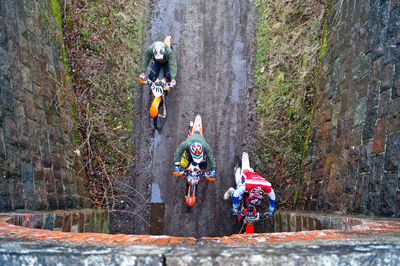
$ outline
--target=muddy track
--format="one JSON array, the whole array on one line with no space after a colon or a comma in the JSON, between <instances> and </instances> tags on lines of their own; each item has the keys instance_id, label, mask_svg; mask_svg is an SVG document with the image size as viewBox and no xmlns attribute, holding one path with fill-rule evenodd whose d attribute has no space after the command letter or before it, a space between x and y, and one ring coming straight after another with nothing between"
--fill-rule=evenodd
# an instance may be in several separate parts
<instances>
[{"instance_id":1,"label":"muddy track","mask_svg":"<svg viewBox=\"0 0 400 266\"><path fill-rule=\"evenodd\" d=\"M254 94L251 89L251 58L253 51L253 45L255 9L253 1L232 0L200 1L163 0L152 2L151 11L144 47L156 40L162 40L165 35L171 35L173 48L177 57L178 67L177 86L167 98L167 121L162 131L158 132L153 129L152 121L148 113L151 97L146 87L138 86L136 90L135 123L135 134L136 166L131 177L125 181L137 190L129 193L128 204L123 206L127 212L113 216L114 231L139 234L149 234L151 199L157 192L165 206L165 214L161 222L163 226L158 234L199 237L229 235L238 231L230 212L230 202L222 201L222 195L229 186L233 186L233 169L234 157L245 149L253 118ZM182 180L171 175L173 168L173 154L178 145L185 139L189 122L193 119L197 112L202 116L205 138L213 150L217 163L217 181L199 183L196 204L188 214L184 200L185 184ZM130 211L138 214L131 216Z\"/></svg>"}]
</instances>

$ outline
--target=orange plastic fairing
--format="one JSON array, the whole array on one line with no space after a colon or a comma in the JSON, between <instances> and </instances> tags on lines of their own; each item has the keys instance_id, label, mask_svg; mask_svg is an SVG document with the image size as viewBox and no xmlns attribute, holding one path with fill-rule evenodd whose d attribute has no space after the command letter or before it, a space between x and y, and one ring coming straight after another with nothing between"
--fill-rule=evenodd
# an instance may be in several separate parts
<instances>
[{"instance_id":1,"label":"orange plastic fairing","mask_svg":"<svg viewBox=\"0 0 400 266\"><path fill-rule=\"evenodd\" d=\"M145 84L146 84L146 81L145 81L139 77L138 80L139 78L140 83Z\"/></svg>"},{"instance_id":2,"label":"orange plastic fairing","mask_svg":"<svg viewBox=\"0 0 400 266\"><path fill-rule=\"evenodd\" d=\"M156 117L158 114L158 108L160 104L161 100L161 96L157 96L159 97L154 97L153 101L150 108L150 116L152 117Z\"/></svg>"},{"instance_id":3,"label":"orange plastic fairing","mask_svg":"<svg viewBox=\"0 0 400 266\"><path fill-rule=\"evenodd\" d=\"M195 204L195 197L193 197L187 196L186 199L186 204L191 207Z\"/></svg>"},{"instance_id":4,"label":"orange plastic fairing","mask_svg":"<svg viewBox=\"0 0 400 266\"><path fill-rule=\"evenodd\" d=\"M175 172L172 172L173 175L178 176L182 176L183 174Z\"/></svg>"},{"instance_id":5,"label":"orange plastic fairing","mask_svg":"<svg viewBox=\"0 0 400 266\"><path fill-rule=\"evenodd\" d=\"M216 179L217 178L206 177L207 180L211 181L215 181Z\"/></svg>"}]
</instances>

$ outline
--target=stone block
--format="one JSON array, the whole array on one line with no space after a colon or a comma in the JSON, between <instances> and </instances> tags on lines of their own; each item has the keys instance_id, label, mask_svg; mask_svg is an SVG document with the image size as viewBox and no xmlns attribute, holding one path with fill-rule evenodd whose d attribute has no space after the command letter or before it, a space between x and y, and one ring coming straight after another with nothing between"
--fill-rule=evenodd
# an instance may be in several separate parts
<instances>
[{"instance_id":1,"label":"stone block","mask_svg":"<svg viewBox=\"0 0 400 266\"><path fill-rule=\"evenodd\" d=\"M48 125L54 125L54 120L53 118L54 114L54 110L52 102L50 99L51 98L44 97L43 100L43 104L45 113L46 121Z\"/></svg>"},{"instance_id":2,"label":"stone block","mask_svg":"<svg viewBox=\"0 0 400 266\"><path fill-rule=\"evenodd\" d=\"M390 101L390 91L386 91L380 94L380 95L378 111L378 118L382 118L387 117L389 113Z\"/></svg>"},{"instance_id":3,"label":"stone block","mask_svg":"<svg viewBox=\"0 0 400 266\"><path fill-rule=\"evenodd\" d=\"M398 211L397 199L398 179L397 174L388 172L385 172L383 178L384 182L382 182L382 187L380 195L381 195L381 214L386 215L392 215L397 213Z\"/></svg>"},{"instance_id":4,"label":"stone block","mask_svg":"<svg viewBox=\"0 0 400 266\"><path fill-rule=\"evenodd\" d=\"M395 71L393 83L392 92L392 99L395 99L400 97L400 63L397 63L395 67ZM400 35L400 29L399 31L399 37Z\"/></svg>"},{"instance_id":5,"label":"stone block","mask_svg":"<svg viewBox=\"0 0 400 266\"><path fill-rule=\"evenodd\" d=\"M382 92L392 88L393 84L393 80L395 71L394 65L389 63L390 64L387 64L383 67L382 80L380 91Z\"/></svg>"},{"instance_id":6,"label":"stone block","mask_svg":"<svg viewBox=\"0 0 400 266\"><path fill-rule=\"evenodd\" d=\"M43 216L43 229L48 230L53 230L54 226L55 214L53 213L44 213Z\"/></svg>"},{"instance_id":7,"label":"stone block","mask_svg":"<svg viewBox=\"0 0 400 266\"><path fill-rule=\"evenodd\" d=\"M390 172L394 172L398 171L400 162L400 133L398 132L399 133L394 133L387 136L387 143L385 157L385 162L384 166L385 170Z\"/></svg>"},{"instance_id":8,"label":"stone block","mask_svg":"<svg viewBox=\"0 0 400 266\"><path fill-rule=\"evenodd\" d=\"M35 194L37 197L37 203L38 207L36 207L40 210L46 209L47 207L47 194L44 180L40 180L40 181L35 180L34 184L35 186Z\"/></svg>"},{"instance_id":9,"label":"stone block","mask_svg":"<svg viewBox=\"0 0 400 266\"><path fill-rule=\"evenodd\" d=\"M62 226L63 228L64 217L64 213L56 213L54 218L53 229L56 230L61 230Z\"/></svg>"},{"instance_id":10,"label":"stone block","mask_svg":"<svg viewBox=\"0 0 400 266\"><path fill-rule=\"evenodd\" d=\"M61 164L59 156L55 154L54 154L50 157L52 157L52 162L54 178L57 180L61 180Z\"/></svg>"},{"instance_id":11,"label":"stone block","mask_svg":"<svg viewBox=\"0 0 400 266\"><path fill-rule=\"evenodd\" d=\"M372 145L372 142L367 142L361 146L360 152L359 169L360 172L367 172L370 170L371 166Z\"/></svg>"},{"instance_id":12,"label":"stone block","mask_svg":"<svg viewBox=\"0 0 400 266\"><path fill-rule=\"evenodd\" d=\"M7 142L16 143L18 142L17 133L17 126L13 117L6 116L4 119L3 130L4 128L4 136Z\"/></svg>"},{"instance_id":13,"label":"stone block","mask_svg":"<svg viewBox=\"0 0 400 266\"><path fill-rule=\"evenodd\" d=\"M347 166L348 171L344 185L343 190L346 193L354 193L355 191L355 187L356 181L358 178L358 161L356 158L352 157L353 158L350 158L348 163Z\"/></svg>"},{"instance_id":14,"label":"stone block","mask_svg":"<svg viewBox=\"0 0 400 266\"><path fill-rule=\"evenodd\" d=\"M358 126L358 127L353 128L351 135L350 151L350 155L355 155L359 153L359 149L361 145L362 126Z\"/></svg>"},{"instance_id":15,"label":"stone block","mask_svg":"<svg viewBox=\"0 0 400 266\"><path fill-rule=\"evenodd\" d=\"M92 215L92 211L85 211L84 214L84 232L93 232L93 228L91 228Z\"/></svg>"},{"instance_id":16,"label":"stone block","mask_svg":"<svg viewBox=\"0 0 400 266\"><path fill-rule=\"evenodd\" d=\"M47 205L50 210L54 210L58 209L57 204L57 198L55 193L47 193Z\"/></svg>"},{"instance_id":17,"label":"stone block","mask_svg":"<svg viewBox=\"0 0 400 266\"><path fill-rule=\"evenodd\" d=\"M39 209L38 196L36 194L29 192L25 192L24 194L25 204L25 208L31 210L37 210Z\"/></svg>"},{"instance_id":18,"label":"stone block","mask_svg":"<svg viewBox=\"0 0 400 266\"><path fill-rule=\"evenodd\" d=\"M44 179L44 172L40 155L36 154L33 154L31 158L31 161L34 173L34 177L35 181L43 181Z\"/></svg>"},{"instance_id":19,"label":"stone block","mask_svg":"<svg viewBox=\"0 0 400 266\"><path fill-rule=\"evenodd\" d=\"M397 98L390 103L388 121L389 126L388 129L389 129L388 132L391 133L400 131L400 98Z\"/></svg>"},{"instance_id":20,"label":"stone block","mask_svg":"<svg viewBox=\"0 0 400 266\"><path fill-rule=\"evenodd\" d=\"M368 91L370 83L370 75L365 75L367 76L362 77L359 81L357 85L358 99L361 99L367 96Z\"/></svg>"},{"instance_id":21,"label":"stone block","mask_svg":"<svg viewBox=\"0 0 400 266\"><path fill-rule=\"evenodd\" d=\"M70 232L71 230L71 225L72 217L71 213L65 213L64 216L62 230L64 232Z\"/></svg>"},{"instance_id":22,"label":"stone block","mask_svg":"<svg viewBox=\"0 0 400 266\"><path fill-rule=\"evenodd\" d=\"M54 179L53 175L52 170L51 168L43 168L44 178L47 190L48 193L52 193L55 192L55 186Z\"/></svg>"},{"instance_id":23,"label":"stone block","mask_svg":"<svg viewBox=\"0 0 400 266\"><path fill-rule=\"evenodd\" d=\"M377 122L374 137L372 151L372 153L380 153L384 152L385 148L386 136L387 123L387 119L379 119Z\"/></svg>"},{"instance_id":24,"label":"stone block","mask_svg":"<svg viewBox=\"0 0 400 266\"><path fill-rule=\"evenodd\" d=\"M363 142L365 142L373 138L376 128L376 123L378 110L377 107L373 107L375 108L369 108L366 113L365 123L363 127L362 138Z\"/></svg>"},{"instance_id":25,"label":"stone block","mask_svg":"<svg viewBox=\"0 0 400 266\"><path fill-rule=\"evenodd\" d=\"M378 107L380 97L380 93L379 89L381 85L381 81L372 81L371 83L370 81L369 88L367 98L366 106L367 110L371 108Z\"/></svg>"},{"instance_id":26,"label":"stone block","mask_svg":"<svg viewBox=\"0 0 400 266\"><path fill-rule=\"evenodd\" d=\"M47 134L47 133L46 130L39 130L39 131L44 133L45 135L43 137L42 133L39 137L39 142L42 160L43 167L47 168L51 168L52 166L50 151L50 148L48 143L48 139L46 138Z\"/></svg>"},{"instance_id":27,"label":"stone block","mask_svg":"<svg viewBox=\"0 0 400 266\"><path fill-rule=\"evenodd\" d=\"M8 194L7 196L0 195L0 210L3 211L9 211L13 210L12 205L11 199Z\"/></svg>"},{"instance_id":28,"label":"stone block","mask_svg":"<svg viewBox=\"0 0 400 266\"><path fill-rule=\"evenodd\" d=\"M358 103L355 111L354 120L354 125L357 126L363 123L365 120L366 106L367 98L362 98L364 99L360 99Z\"/></svg>"},{"instance_id":29,"label":"stone block","mask_svg":"<svg viewBox=\"0 0 400 266\"><path fill-rule=\"evenodd\" d=\"M37 119L35 105L33 95L31 92L26 92L25 95L25 106L24 104L25 113L26 117L30 118L31 120L35 120Z\"/></svg>"},{"instance_id":30,"label":"stone block","mask_svg":"<svg viewBox=\"0 0 400 266\"><path fill-rule=\"evenodd\" d=\"M369 192L368 194L367 203L366 214L377 214L381 213L381 204L380 193Z\"/></svg>"},{"instance_id":31,"label":"stone block","mask_svg":"<svg viewBox=\"0 0 400 266\"><path fill-rule=\"evenodd\" d=\"M32 228L41 229L42 229L43 225L43 214L39 213L33 215Z\"/></svg>"}]
</instances>

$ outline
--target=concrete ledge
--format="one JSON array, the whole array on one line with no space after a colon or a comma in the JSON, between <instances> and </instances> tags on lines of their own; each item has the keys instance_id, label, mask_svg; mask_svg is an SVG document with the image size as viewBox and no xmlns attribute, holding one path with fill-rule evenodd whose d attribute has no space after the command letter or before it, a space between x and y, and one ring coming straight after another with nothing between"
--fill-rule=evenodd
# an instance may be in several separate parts
<instances>
[{"instance_id":1,"label":"concrete ledge","mask_svg":"<svg viewBox=\"0 0 400 266\"><path fill-rule=\"evenodd\" d=\"M43 217L55 216L63 214L63 217L71 216L82 217L80 214L87 212L87 210L73 210L69 211L43 212L18 213L6 214L0 215L0 236L16 238L29 239L57 240L90 243L140 244L170 245L183 244L187 245L204 244L232 244L291 241L327 239L337 239L350 238L364 236L375 233L390 232L400 232L400 220L383 220L320 215L314 213L282 212L277 213L277 219L289 220L298 221L303 224L303 220L312 221L325 221L325 226L341 227L341 229L330 229L306 231L294 232L262 233L249 235L241 234L235 234L230 236L218 237L204 237L197 239L190 237L177 237L169 236L113 234L95 233L87 232L83 233L73 232L77 228L85 229L85 226L79 225L79 219L74 221L78 226L74 227L73 219L71 219L72 226L63 225L60 231L37 229L37 227L42 228L44 224ZM303 228L298 225L294 224L294 228ZM309 227L310 221L305 224ZM317 222L311 222L311 224L317 224Z\"/></svg>"}]
</instances>

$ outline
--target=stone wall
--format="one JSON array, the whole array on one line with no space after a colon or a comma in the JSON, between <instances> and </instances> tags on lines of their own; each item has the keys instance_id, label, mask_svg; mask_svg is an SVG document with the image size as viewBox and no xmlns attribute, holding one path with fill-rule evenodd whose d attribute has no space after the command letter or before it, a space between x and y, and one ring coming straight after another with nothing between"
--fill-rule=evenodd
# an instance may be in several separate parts
<instances>
[{"instance_id":1,"label":"stone wall","mask_svg":"<svg viewBox=\"0 0 400 266\"><path fill-rule=\"evenodd\" d=\"M109 233L109 219L108 212L104 210L92 209L83 209L81 210L76 210L45 212L35 212L16 214L9 219L8 222L14 225L30 228L58 231L67 232L86 233L90 232L99 233Z\"/></svg>"},{"instance_id":2,"label":"stone wall","mask_svg":"<svg viewBox=\"0 0 400 266\"><path fill-rule=\"evenodd\" d=\"M371 1L367 0L358 1L354 0L346 1L333 0L328 22L327 48L322 65L320 82L316 97L316 102L305 164L305 172L297 207L301 210L330 210L392 216L399 215L400 141L400 58L399 44L400 40L399 22L400 12L400 1L394 0Z\"/></svg>"},{"instance_id":3,"label":"stone wall","mask_svg":"<svg viewBox=\"0 0 400 266\"><path fill-rule=\"evenodd\" d=\"M74 167L79 170L78 164L74 163L72 145L72 129L65 113L71 113L68 103L64 98L64 91L69 89L66 71L63 61L62 38L61 32L52 14L51 5L52 0L0 0L0 7L0 189L0 211L23 209L37 210L42 209L61 209L87 206L87 181L84 175L77 175Z\"/></svg>"}]
</instances>

